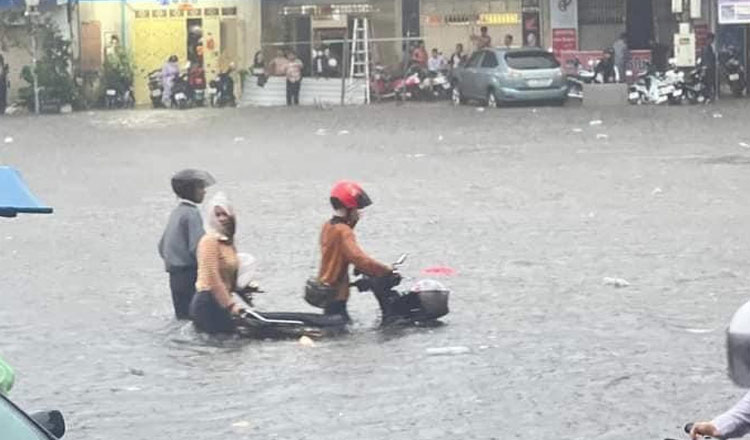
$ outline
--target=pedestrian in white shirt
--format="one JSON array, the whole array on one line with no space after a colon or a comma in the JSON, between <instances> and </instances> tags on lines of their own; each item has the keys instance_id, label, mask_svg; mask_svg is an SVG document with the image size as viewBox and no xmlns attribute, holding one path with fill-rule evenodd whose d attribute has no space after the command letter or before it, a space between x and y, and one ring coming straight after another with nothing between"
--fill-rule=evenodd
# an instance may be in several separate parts
<instances>
[{"instance_id":1,"label":"pedestrian in white shirt","mask_svg":"<svg viewBox=\"0 0 750 440\"><path fill-rule=\"evenodd\" d=\"M428 70L431 72L437 72L445 69L446 62L442 54L439 53L438 49L434 48L432 51L431 56L428 61Z\"/></svg>"}]
</instances>

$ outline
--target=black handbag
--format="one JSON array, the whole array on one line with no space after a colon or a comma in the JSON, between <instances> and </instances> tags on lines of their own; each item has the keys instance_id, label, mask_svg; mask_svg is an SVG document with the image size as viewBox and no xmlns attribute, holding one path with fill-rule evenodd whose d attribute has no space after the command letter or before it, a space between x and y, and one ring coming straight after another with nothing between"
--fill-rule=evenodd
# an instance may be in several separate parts
<instances>
[{"instance_id":1,"label":"black handbag","mask_svg":"<svg viewBox=\"0 0 750 440\"><path fill-rule=\"evenodd\" d=\"M324 308L328 306L335 298L337 292L334 288L324 283L319 282L315 276L307 280L305 288L305 293L304 297L307 303L315 307Z\"/></svg>"}]
</instances>

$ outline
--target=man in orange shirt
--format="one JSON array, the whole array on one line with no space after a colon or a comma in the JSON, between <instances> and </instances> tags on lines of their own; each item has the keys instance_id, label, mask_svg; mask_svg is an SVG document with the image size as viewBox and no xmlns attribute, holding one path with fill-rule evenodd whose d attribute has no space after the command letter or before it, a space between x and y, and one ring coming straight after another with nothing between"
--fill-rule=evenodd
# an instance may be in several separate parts
<instances>
[{"instance_id":1,"label":"man in orange shirt","mask_svg":"<svg viewBox=\"0 0 750 440\"><path fill-rule=\"evenodd\" d=\"M333 218L323 225L320 240L322 258L318 278L319 282L333 288L336 292L335 298L325 309L325 314L331 315L340 314L348 321L347 303L349 296L349 266L353 265L356 269L368 275L379 277L393 273L393 268L377 261L368 256L358 245L354 233L354 229L359 219L359 210L369 206L372 202L366 193L357 183L350 181L341 181L334 185L330 197L330 201L335 212Z\"/></svg>"}]
</instances>

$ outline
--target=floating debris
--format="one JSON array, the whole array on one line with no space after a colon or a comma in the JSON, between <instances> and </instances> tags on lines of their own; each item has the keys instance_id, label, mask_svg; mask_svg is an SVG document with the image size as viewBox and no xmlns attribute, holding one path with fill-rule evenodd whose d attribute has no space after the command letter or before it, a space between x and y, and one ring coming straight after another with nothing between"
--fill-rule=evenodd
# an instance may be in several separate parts
<instances>
[{"instance_id":1,"label":"floating debris","mask_svg":"<svg viewBox=\"0 0 750 440\"><path fill-rule=\"evenodd\" d=\"M618 288L622 288L630 286L630 283L624 279L618 278L605 277L602 282L606 285L612 286Z\"/></svg>"},{"instance_id":2,"label":"floating debris","mask_svg":"<svg viewBox=\"0 0 750 440\"><path fill-rule=\"evenodd\" d=\"M432 356L451 355L456 355L467 354L471 352L470 348L463 346L455 346L451 347L445 347L429 348L426 350L427 354Z\"/></svg>"}]
</instances>

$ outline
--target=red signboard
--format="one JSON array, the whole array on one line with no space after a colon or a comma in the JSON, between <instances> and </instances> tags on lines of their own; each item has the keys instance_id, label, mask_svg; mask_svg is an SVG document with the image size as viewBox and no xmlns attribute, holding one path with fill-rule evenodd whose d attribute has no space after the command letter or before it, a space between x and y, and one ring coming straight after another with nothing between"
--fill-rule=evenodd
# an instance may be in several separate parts
<instances>
[{"instance_id":1,"label":"red signboard","mask_svg":"<svg viewBox=\"0 0 750 440\"><path fill-rule=\"evenodd\" d=\"M583 69L590 69L589 61L591 60L595 65L603 56L603 51L563 51L555 54L563 69L568 73L572 73L575 69L569 62L577 58L581 62ZM646 65L651 62L651 51L647 50L634 50L630 52L630 60L626 66L626 70L630 70L634 74L629 78L625 78L629 81L646 70Z\"/></svg>"},{"instance_id":2,"label":"red signboard","mask_svg":"<svg viewBox=\"0 0 750 440\"><path fill-rule=\"evenodd\" d=\"M564 51L576 51L578 47L577 29L552 29L552 44L554 53L558 54Z\"/></svg>"}]
</instances>

